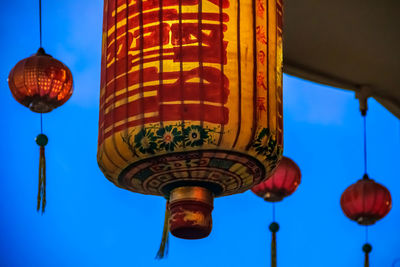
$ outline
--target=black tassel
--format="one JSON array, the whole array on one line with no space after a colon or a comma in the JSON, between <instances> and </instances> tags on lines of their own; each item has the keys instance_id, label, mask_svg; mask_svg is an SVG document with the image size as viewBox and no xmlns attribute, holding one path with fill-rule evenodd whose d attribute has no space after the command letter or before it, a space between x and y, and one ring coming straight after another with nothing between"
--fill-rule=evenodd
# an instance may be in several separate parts
<instances>
[{"instance_id":1,"label":"black tassel","mask_svg":"<svg viewBox=\"0 0 400 267\"><path fill-rule=\"evenodd\" d=\"M269 227L270 231L272 232L271 247L271 267L276 267L277 265L277 254L276 237L276 233L279 229L279 224L275 222L272 222Z\"/></svg>"},{"instance_id":2,"label":"black tassel","mask_svg":"<svg viewBox=\"0 0 400 267\"><path fill-rule=\"evenodd\" d=\"M39 134L36 138L36 142L40 147L39 168L39 182L38 186L37 205L37 209L38 213L41 210L42 215L45 211L46 201L46 169L45 150L45 146L48 142L48 140L47 136L43 134Z\"/></svg>"},{"instance_id":3,"label":"black tassel","mask_svg":"<svg viewBox=\"0 0 400 267\"><path fill-rule=\"evenodd\" d=\"M363 250L365 254L365 258L364 267L369 267L369 254L372 250L372 246L369 244L367 243L363 245L362 250Z\"/></svg>"}]
</instances>

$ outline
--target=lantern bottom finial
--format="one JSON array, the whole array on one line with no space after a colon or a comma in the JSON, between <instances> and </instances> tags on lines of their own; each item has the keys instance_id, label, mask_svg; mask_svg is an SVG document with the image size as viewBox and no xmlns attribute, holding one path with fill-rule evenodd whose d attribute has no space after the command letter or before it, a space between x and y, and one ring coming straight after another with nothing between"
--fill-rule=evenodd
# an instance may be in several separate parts
<instances>
[{"instance_id":1,"label":"lantern bottom finial","mask_svg":"<svg viewBox=\"0 0 400 267\"><path fill-rule=\"evenodd\" d=\"M267 192L263 197L265 201L272 202L277 202L282 201L285 195L283 193L279 193Z\"/></svg>"},{"instance_id":2,"label":"lantern bottom finial","mask_svg":"<svg viewBox=\"0 0 400 267\"><path fill-rule=\"evenodd\" d=\"M210 233L212 228L212 219L211 214L213 207L213 193L206 188L195 186L184 186L173 189L170 194L169 204L169 208L171 216L169 221L171 234L179 238L188 239L199 239L207 237Z\"/></svg>"}]
</instances>

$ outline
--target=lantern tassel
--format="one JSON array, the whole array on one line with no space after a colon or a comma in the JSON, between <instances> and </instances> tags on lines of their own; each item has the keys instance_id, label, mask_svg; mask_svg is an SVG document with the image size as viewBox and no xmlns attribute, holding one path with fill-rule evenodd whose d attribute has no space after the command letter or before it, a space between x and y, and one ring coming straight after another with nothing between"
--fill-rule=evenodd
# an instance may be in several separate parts
<instances>
[{"instance_id":1,"label":"lantern tassel","mask_svg":"<svg viewBox=\"0 0 400 267\"><path fill-rule=\"evenodd\" d=\"M41 210L42 214L45 212L46 200L46 170L45 151L45 147L40 145L39 171L39 183L38 187L37 206L37 211Z\"/></svg>"},{"instance_id":2,"label":"lantern tassel","mask_svg":"<svg viewBox=\"0 0 400 267\"><path fill-rule=\"evenodd\" d=\"M276 233L274 232L272 232L271 250L271 267L275 267L277 266L277 262L276 255L277 257L276 246Z\"/></svg>"},{"instance_id":3,"label":"lantern tassel","mask_svg":"<svg viewBox=\"0 0 400 267\"><path fill-rule=\"evenodd\" d=\"M364 267L369 267L369 253L365 253L365 262Z\"/></svg>"},{"instance_id":4,"label":"lantern tassel","mask_svg":"<svg viewBox=\"0 0 400 267\"><path fill-rule=\"evenodd\" d=\"M364 267L369 267L369 254L372 250L372 246L370 244L366 243L365 243L362 248L362 249L365 254L365 258Z\"/></svg>"},{"instance_id":5,"label":"lantern tassel","mask_svg":"<svg viewBox=\"0 0 400 267\"><path fill-rule=\"evenodd\" d=\"M269 227L270 231L272 232L271 247L271 267L276 267L277 265L277 255L276 238L276 233L279 229L279 224L275 222L272 222Z\"/></svg>"},{"instance_id":6,"label":"lantern tassel","mask_svg":"<svg viewBox=\"0 0 400 267\"><path fill-rule=\"evenodd\" d=\"M37 211L41 210L42 215L45 211L46 201L46 170L45 149L46 144L47 146L48 140L47 136L42 133L36 137L36 142L39 146L40 147L39 168L39 183L38 187L37 206Z\"/></svg>"},{"instance_id":7,"label":"lantern tassel","mask_svg":"<svg viewBox=\"0 0 400 267\"><path fill-rule=\"evenodd\" d=\"M156 256L156 259L161 259L165 258L168 254L169 246L169 224L170 212L168 208L168 202L167 202L165 214L164 224L160 246Z\"/></svg>"}]
</instances>

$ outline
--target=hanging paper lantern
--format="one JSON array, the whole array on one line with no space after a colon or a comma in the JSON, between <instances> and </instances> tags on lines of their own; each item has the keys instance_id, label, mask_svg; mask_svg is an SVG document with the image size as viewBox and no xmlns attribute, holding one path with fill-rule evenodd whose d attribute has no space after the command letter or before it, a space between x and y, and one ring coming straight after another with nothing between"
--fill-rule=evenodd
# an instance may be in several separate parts
<instances>
[{"instance_id":1,"label":"hanging paper lantern","mask_svg":"<svg viewBox=\"0 0 400 267\"><path fill-rule=\"evenodd\" d=\"M253 187L251 190L257 195L261 197L265 200L269 202L274 202L281 201L285 197L289 196L296 190L300 183L301 179L301 173L299 168L294 161L287 157L283 157L278 166L272 175L266 180Z\"/></svg>"},{"instance_id":2,"label":"hanging paper lantern","mask_svg":"<svg viewBox=\"0 0 400 267\"><path fill-rule=\"evenodd\" d=\"M343 193L340 201L343 212L348 218L362 225L371 225L386 216L389 212L391 208L391 196L389 190L382 185L369 178L368 175L364 175L364 177L348 187Z\"/></svg>"},{"instance_id":3,"label":"hanging paper lantern","mask_svg":"<svg viewBox=\"0 0 400 267\"><path fill-rule=\"evenodd\" d=\"M280 159L282 150L282 0L237 1L221 0L182 0L152 1L104 0L104 13L98 154L99 166L107 178L119 187L138 193L164 196L169 199L170 229L175 236L190 239L206 237L211 231L213 198L243 192L268 177Z\"/></svg>"},{"instance_id":4,"label":"hanging paper lantern","mask_svg":"<svg viewBox=\"0 0 400 267\"><path fill-rule=\"evenodd\" d=\"M47 113L65 103L71 97L73 90L73 81L71 72L64 64L45 53L44 48L39 48L37 53L18 62L10 72L8 80L9 87L13 96L18 102L27 107L32 111L38 113ZM36 137L36 142L40 147L39 174L39 187L37 201L37 211L41 209L43 214L46 204L46 178L45 147L48 142L47 136L42 133Z\"/></svg>"},{"instance_id":5,"label":"hanging paper lantern","mask_svg":"<svg viewBox=\"0 0 400 267\"><path fill-rule=\"evenodd\" d=\"M367 174L367 131L366 120L368 95L362 93L357 96L360 101L360 110L363 118L364 156L364 177L348 187L343 193L340 200L341 207L345 215L350 219L362 225L366 226L366 242L363 246L362 249L365 254L364 266L369 267L369 254L372 250L372 246L368 242L368 226L373 224L387 215L391 208L391 196L389 190L382 185L369 178Z\"/></svg>"},{"instance_id":6,"label":"hanging paper lantern","mask_svg":"<svg viewBox=\"0 0 400 267\"><path fill-rule=\"evenodd\" d=\"M358 223L358 224L368 226L373 224L387 215L391 208L391 196L389 191L387 188L371 179L365 173L364 177L348 187L342 194L340 202L343 212L348 218ZM369 267L369 254L372 250L372 246L367 242L363 245L362 249L365 254L364 266Z\"/></svg>"},{"instance_id":7,"label":"hanging paper lantern","mask_svg":"<svg viewBox=\"0 0 400 267\"><path fill-rule=\"evenodd\" d=\"M262 198L266 201L274 203L283 200L283 198L288 196L295 192L301 181L301 172L299 167L294 161L287 157L282 157L282 158L277 167L271 176L266 180L256 185L251 189L253 193ZM272 232L271 245L271 267L277 267L277 257L276 234L280 228L279 224L275 220L275 206L273 206L273 215L272 213L273 221L268 228Z\"/></svg>"},{"instance_id":8,"label":"hanging paper lantern","mask_svg":"<svg viewBox=\"0 0 400 267\"><path fill-rule=\"evenodd\" d=\"M55 59L51 56L45 53L44 49L40 48L37 53L18 62L11 71L8 79L9 87L14 98L23 105L38 113L47 113L65 103L70 97L73 91L73 81L71 71L61 62Z\"/></svg>"}]
</instances>

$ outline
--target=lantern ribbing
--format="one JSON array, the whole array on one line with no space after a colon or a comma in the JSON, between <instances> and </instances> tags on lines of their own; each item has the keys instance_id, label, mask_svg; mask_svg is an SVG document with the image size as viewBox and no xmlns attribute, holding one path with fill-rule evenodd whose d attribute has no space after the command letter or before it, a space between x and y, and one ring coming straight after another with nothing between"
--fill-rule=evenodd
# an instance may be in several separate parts
<instances>
[{"instance_id":1,"label":"lantern ribbing","mask_svg":"<svg viewBox=\"0 0 400 267\"><path fill-rule=\"evenodd\" d=\"M244 192L268 177L275 168L282 155L283 144L282 101L282 34L283 4L281 0L240 1L224 0L149 0L129 1L104 0L103 35L98 150L98 163L105 176L117 186L138 193L163 196L169 200L170 218L170 230L173 235L189 239L206 237L211 232L211 212L213 208L213 198Z\"/></svg>"}]
</instances>

